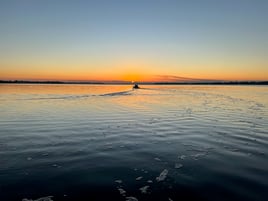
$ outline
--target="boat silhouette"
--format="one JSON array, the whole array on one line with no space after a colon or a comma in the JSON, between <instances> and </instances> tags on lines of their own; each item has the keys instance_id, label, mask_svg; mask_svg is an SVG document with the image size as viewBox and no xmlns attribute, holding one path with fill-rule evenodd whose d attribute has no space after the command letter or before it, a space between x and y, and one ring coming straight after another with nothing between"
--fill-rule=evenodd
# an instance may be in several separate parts
<instances>
[{"instance_id":1,"label":"boat silhouette","mask_svg":"<svg viewBox=\"0 0 268 201\"><path fill-rule=\"evenodd\" d=\"M139 84L134 84L133 89L138 89L141 88L137 85Z\"/></svg>"}]
</instances>

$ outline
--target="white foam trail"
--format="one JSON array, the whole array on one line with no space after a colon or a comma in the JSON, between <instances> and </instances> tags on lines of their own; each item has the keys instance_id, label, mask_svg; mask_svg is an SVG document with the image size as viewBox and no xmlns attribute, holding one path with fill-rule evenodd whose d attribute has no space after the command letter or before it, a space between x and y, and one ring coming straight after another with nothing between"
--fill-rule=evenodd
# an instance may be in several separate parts
<instances>
[{"instance_id":1,"label":"white foam trail","mask_svg":"<svg viewBox=\"0 0 268 201\"><path fill-rule=\"evenodd\" d=\"M115 183L121 184L122 182L122 180L115 180Z\"/></svg>"},{"instance_id":2,"label":"white foam trail","mask_svg":"<svg viewBox=\"0 0 268 201\"><path fill-rule=\"evenodd\" d=\"M176 163L175 166L176 169L178 169L182 167L183 167L183 165L178 163Z\"/></svg>"},{"instance_id":3,"label":"white foam trail","mask_svg":"<svg viewBox=\"0 0 268 201\"><path fill-rule=\"evenodd\" d=\"M197 160L201 157L205 156L207 154L205 153L196 153L198 154L191 155L195 161L196 160Z\"/></svg>"},{"instance_id":4,"label":"white foam trail","mask_svg":"<svg viewBox=\"0 0 268 201\"><path fill-rule=\"evenodd\" d=\"M157 161L161 161L161 159L157 158L153 158Z\"/></svg>"},{"instance_id":5,"label":"white foam trail","mask_svg":"<svg viewBox=\"0 0 268 201\"><path fill-rule=\"evenodd\" d=\"M123 196L126 196L126 191L124 189L120 188L118 188L119 193Z\"/></svg>"},{"instance_id":6,"label":"white foam trail","mask_svg":"<svg viewBox=\"0 0 268 201\"><path fill-rule=\"evenodd\" d=\"M167 168L166 170L165 168L160 174L157 178L156 176L156 181L159 182L165 180L167 176L168 172Z\"/></svg>"},{"instance_id":7,"label":"white foam trail","mask_svg":"<svg viewBox=\"0 0 268 201\"><path fill-rule=\"evenodd\" d=\"M129 90L127 91L122 91L109 93L103 94L94 94L78 95L73 95L61 96L45 97L34 98L24 99L19 99L22 100L48 100L52 99L50 100L57 99L61 100L68 99L74 99L85 98L97 96L115 96L126 95L130 95L130 92L134 90Z\"/></svg>"},{"instance_id":8,"label":"white foam trail","mask_svg":"<svg viewBox=\"0 0 268 201\"><path fill-rule=\"evenodd\" d=\"M182 160L183 160L187 157L184 155L182 155L177 157Z\"/></svg>"},{"instance_id":9,"label":"white foam trail","mask_svg":"<svg viewBox=\"0 0 268 201\"><path fill-rule=\"evenodd\" d=\"M138 199L134 197L129 196L131 197L126 197L126 201L138 201Z\"/></svg>"},{"instance_id":10,"label":"white foam trail","mask_svg":"<svg viewBox=\"0 0 268 201\"><path fill-rule=\"evenodd\" d=\"M43 197L33 200L34 199L29 199L25 198L21 200L23 201L53 201L52 198L54 196L48 196L47 197Z\"/></svg>"},{"instance_id":11,"label":"white foam trail","mask_svg":"<svg viewBox=\"0 0 268 201\"><path fill-rule=\"evenodd\" d=\"M145 187L141 187L139 190L142 192L140 193L147 194L148 192L148 190L149 186L143 186Z\"/></svg>"},{"instance_id":12,"label":"white foam trail","mask_svg":"<svg viewBox=\"0 0 268 201\"><path fill-rule=\"evenodd\" d=\"M132 90L127 90L129 91L124 91L118 92L108 93L100 95L101 96L112 96L125 95L129 95Z\"/></svg>"}]
</instances>

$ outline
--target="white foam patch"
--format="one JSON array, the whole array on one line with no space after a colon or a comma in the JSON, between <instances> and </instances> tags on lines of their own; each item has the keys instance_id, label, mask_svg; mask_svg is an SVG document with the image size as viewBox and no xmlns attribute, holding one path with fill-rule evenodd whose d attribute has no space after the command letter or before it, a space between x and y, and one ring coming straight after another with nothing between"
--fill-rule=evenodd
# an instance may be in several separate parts
<instances>
[{"instance_id":1,"label":"white foam patch","mask_svg":"<svg viewBox=\"0 0 268 201\"><path fill-rule=\"evenodd\" d=\"M52 200L53 196L48 196L47 197L43 197L33 200L34 199L29 199L25 198L21 200L23 201L54 201Z\"/></svg>"},{"instance_id":2,"label":"white foam patch","mask_svg":"<svg viewBox=\"0 0 268 201\"><path fill-rule=\"evenodd\" d=\"M205 156L207 154L205 153L199 153L191 155L195 160L197 160L201 157Z\"/></svg>"},{"instance_id":3,"label":"white foam patch","mask_svg":"<svg viewBox=\"0 0 268 201\"><path fill-rule=\"evenodd\" d=\"M166 170L165 168L160 174L157 178L156 176L156 181L159 182L165 180L167 176L168 172L167 168Z\"/></svg>"},{"instance_id":4,"label":"white foam patch","mask_svg":"<svg viewBox=\"0 0 268 201\"><path fill-rule=\"evenodd\" d=\"M140 193L147 194L148 192L148 190L149 186L143 186L145 187L141 187L139 190L142 192Z\"/></svg>"},{"instance_id":5,"label":"white foam patch","mask_svg":"<svg viewBox=\"0 0 268 201\"><path fill-rule=\"evenodd\" d=\"M191 156L195 157L205 156L205 153L198 153Z\"/></svg>"},{"instance_id":6,"label":"white foam patch","mask_svg":"<svg viewBox=\"0 0 268 201\"><path fill-rule=\"evenodd\" d=\"M175 166L176 169L178 169L182 167L183 167L183 165L179 163L176 163Z\"/></svg>"},{"instance_id":7,"label":"white foam patch","mask_svg":"<svg viewBox=\"0 0 268 201\"><path fill-rule=\"evenodd\" d=\"M123 181L121 180L115 180L115 183L121 184Z\"/></svg>"},{"instance_id":8,"label":"white foam patch","mask_svg":"<svg viewBox=\"0 0 268 201\"><path fill-rule=\"evenodd\" d=\"M126 194L126 191L124 189L120 188L118 188L119 193L123 196L127 195Z\"/></svg>"},{"instance_id":9,"label":"white foam patch","mask_svg":"<svg viewBox=\"0 0 268 201\"><path fill-rule=\"evenodd\" d=\"M126 201L138 201L138 199L134 197L130 196L131 197L126 197Z\"/></svg>"},{"instance_id":10,"label":"white foam patch","mask_svg":"<svg viewBox=\"0 0 268 201\"><path fill-rule=\"evenodd\" d=\"M161 161L161 159L157 158L153 158L157 161Z\"/></svg>"},{"instance_id":11,"label":"white foam patch","mask_svg":"<svg viewBox=\"0 0 268 201\"><path fill-rule=\"evenodd\" d=\"M177 157L182 160L183 160L187 157L184 155L182 155Z\"/></svg>"}]
</instances>

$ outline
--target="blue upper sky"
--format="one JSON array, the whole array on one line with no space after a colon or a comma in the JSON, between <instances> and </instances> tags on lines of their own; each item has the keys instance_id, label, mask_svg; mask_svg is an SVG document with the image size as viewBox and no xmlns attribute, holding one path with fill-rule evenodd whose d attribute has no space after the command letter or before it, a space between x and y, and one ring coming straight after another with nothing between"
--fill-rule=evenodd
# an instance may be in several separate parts
<instances>
[{"instance_id":1,"label":"blue upper sky","mask_svg":"<svg viewBox=\"0 0 268 201\"><path fill-rule=\"evenodd\" d=\"M260 71L267 72L268 44L268 0L187 0L183 1L157 0L105 0L87 1L75 0L71 1L41 0L0 0L0 67L6 76L12 77L12 71L24 71L43 72L43 68L63 70L67 71L76 68L80 71L99 73L99 69L109 72L109 70L119 66L121 70L129 62L133 62L137 68L141 66L149 71L154 71L158 74L169 74L194 77L204 77L217 76L217 72L224 72L228 78L228 72L239 73L245 70L249 75L254 68ZM256 80L259 74L254 71L256 75Z\"/></svg>"}]
</instances>

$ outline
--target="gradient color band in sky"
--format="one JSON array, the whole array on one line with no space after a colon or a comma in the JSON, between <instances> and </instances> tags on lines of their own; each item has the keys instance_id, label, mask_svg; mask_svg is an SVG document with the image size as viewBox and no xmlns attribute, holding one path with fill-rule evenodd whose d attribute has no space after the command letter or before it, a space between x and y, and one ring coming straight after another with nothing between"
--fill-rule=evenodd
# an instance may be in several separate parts
<instances>
[{"instance_id":1,"label":"gradient color band in sky","mask_svg":"<svg viewBox=\"0 0 268 201\"><path fill-rule=\"evenodd\" d=\"M175 76L206 79L235 80L268 80L268 1L264 0L195 0L180 1L162 0L120 0L77 1L27 0L0 0L0 79L68 80L150 80L156 77L164 77Z\"/></svg>"}]
</instances>

